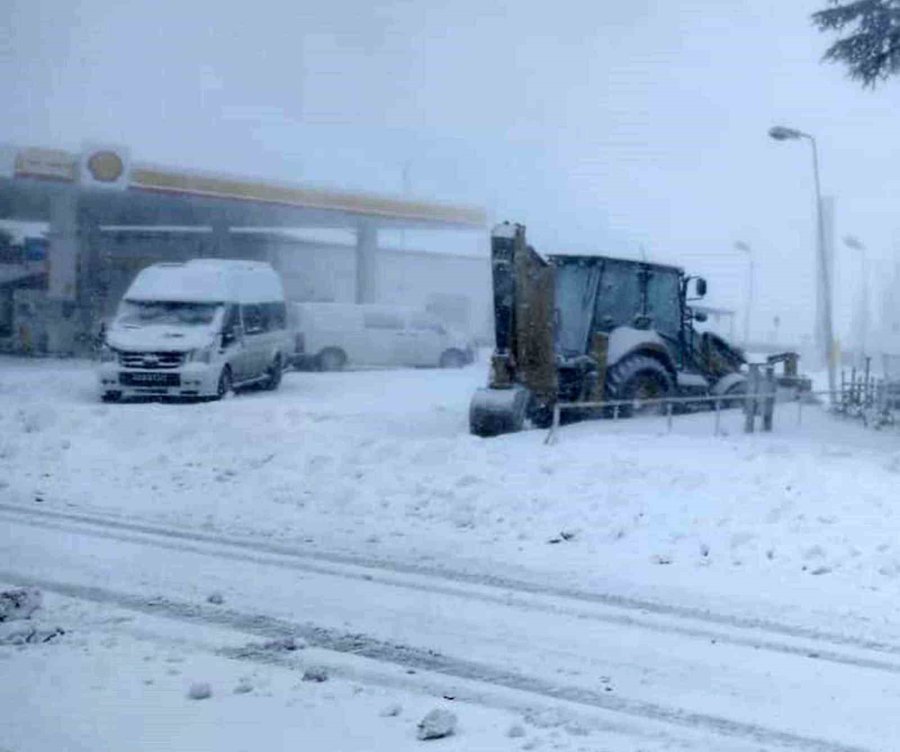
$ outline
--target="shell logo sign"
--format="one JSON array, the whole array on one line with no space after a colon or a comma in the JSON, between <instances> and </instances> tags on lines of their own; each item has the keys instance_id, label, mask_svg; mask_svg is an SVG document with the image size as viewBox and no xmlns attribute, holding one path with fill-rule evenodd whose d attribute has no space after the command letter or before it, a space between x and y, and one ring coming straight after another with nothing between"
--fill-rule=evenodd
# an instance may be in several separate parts
<instances>
[{"instance_id":1,"label":"shell logo sign","mask_svg":"<svg viewBox=\"0 0 900 752\"><path fill-rule=\"evenodd\" d=\"M124 165L123 161L119 155L112 151L104 150L92 154L88 159L86 164L89 171L94 180L105 183L113 183L120 179L124 173Z\"/></svg>"},{"instance_id":2,"label":"shell logo sign","mask_svg":"<svg viewBox=\"0 0 900 752\"><path fill-rule=\"evenodd\" d=\"M82 153L80 168L80 182L84 185L99 188L123 189L127 186L129 167L128 150L118 147L98 146L91 148L86 148Z\"/></svg>"}]
</instances>

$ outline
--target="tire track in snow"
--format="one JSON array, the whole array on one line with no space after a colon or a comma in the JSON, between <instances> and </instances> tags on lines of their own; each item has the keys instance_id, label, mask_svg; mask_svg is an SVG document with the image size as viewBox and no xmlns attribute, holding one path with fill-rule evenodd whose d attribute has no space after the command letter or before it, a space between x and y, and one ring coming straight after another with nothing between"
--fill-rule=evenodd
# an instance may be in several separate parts
<instances>
[{"instance_id":1,"label":"tire track in snow","mask_svg":"<svg viewBox=\"0 0 900 752\"><path fill-rule=\"evenodd\" d=\"M235 631L269 639L299 638L316 648L362 657L384 663L431 672L457 679L476 682L589 708L662 723L695 731L702 730L726 737L765 745L814 752L872 752L866 748L780 730L718 716L612 695L587 688L561 684L528 675L411 646L379 640L360 633L350 633L309 623L299 623L258 614L249 614L230 609L212 607L168 598L139 596L99 587L72 584L0 570L0 579L21 586L37 587L61 595L200 626L225 627ZM223 655L240 659L240 651L222 650Z\"/></svg>"},{"instance_id":2,"label":"tire track in snow","mask_svg":"<svg viewBox=\"0 0 900 752\"><path fill-rule=\"evenodd\" d=\"M318 574L373 582L393 587L430 592L528 610L569 615L577 618L696 638L886 672L900 674L900 663L875 655L861 656L836 651L835 646L890 656L900 656L900 645L759 619L720 614L687 607L608 594L548 586L489 575L481 576L433 567L391 563L386 560L320 552L302 552L284 545L211 534L194 530L179 530L143 523L0 503L0 517L37 527L251 563ZM793 644L745 633L758 632L777 637L804 640L811 644ZM584 604L614 609L619 613L602 613L584 610ZM525 600L520 596L534 596L557 600L549 603ZM683 622L655 622L647 618L647 614ZM425 582L398 579L396 575L426 578ZM741 635L722 631L722 627L745 632ZM488 591L467 589L463 586L485 587ZM203 546L221 547L212 550Z\"/></svg>"}]
</instances>

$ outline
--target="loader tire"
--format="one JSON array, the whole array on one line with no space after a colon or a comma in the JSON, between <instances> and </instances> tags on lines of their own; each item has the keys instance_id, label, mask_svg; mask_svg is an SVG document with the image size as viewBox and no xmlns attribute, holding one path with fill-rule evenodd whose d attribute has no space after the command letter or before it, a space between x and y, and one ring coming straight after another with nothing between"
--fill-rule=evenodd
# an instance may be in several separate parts
<instances>
[{"instance_id":1,"label":"loader tire","mask_svg":"<svg viewBox=\"0 0 900 752\"><path fill-rule=\"evenodd\" d=\"M628 400L657 399L671 396L675 393L673 380L667 369L657 360L646 355L636 354L623 358L608 370L606 380L606 392L610 400ZM637 414L660 414L665 411L662 406L652 405L637 409L632 405L624 405L619 408L619 416L627 417Z\"/></svg>"},{"instance_id":2,"label":"loader tire","mask_svg":"<svg viewBox=\"0 0 900 752\"><path fill-rule=\"evenodd\" d=\"M724 406L727 408L744 408L746 396L748 391L746 380L735 384L725 391L724 396Z\"/></svg>"}]
</instances>

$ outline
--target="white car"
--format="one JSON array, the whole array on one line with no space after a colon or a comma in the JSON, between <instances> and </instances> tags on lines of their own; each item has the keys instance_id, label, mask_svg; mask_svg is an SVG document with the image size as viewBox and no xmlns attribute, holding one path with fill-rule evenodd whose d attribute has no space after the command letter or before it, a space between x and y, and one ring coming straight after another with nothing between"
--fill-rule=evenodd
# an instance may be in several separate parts
<instances>
[{"instance_id":1,"label":"white car","mask_svg":"<svg viewBox=\"0 0 900 752\"><path fill-rule=\"evenodd\" d=\"M314 368L327 371L340 370L347 366L461 367L474 361L474 348L467 338L451 329L427 312L411 308L387 305L327 303L291 303L290 308L290 327L295 339L294 363L297 368Z\"/></svg>"},{"instance_id":2,"label":"white car","mask_svg":"<svg viewBox=\"0 0 900 752\"><path fill-rule=\"evenodd\" d=\"M197 259L182 263L157 263L142 270L129 287L105 336L98 375L101 398L106 401L142 396L205 397L219 398L237 388L256 384L272 390L278 388L284 368L289 365L292 347L286 324L286 307L281 279L270 265L264 262L212 259Z\"/></svg>"}]
</instances>

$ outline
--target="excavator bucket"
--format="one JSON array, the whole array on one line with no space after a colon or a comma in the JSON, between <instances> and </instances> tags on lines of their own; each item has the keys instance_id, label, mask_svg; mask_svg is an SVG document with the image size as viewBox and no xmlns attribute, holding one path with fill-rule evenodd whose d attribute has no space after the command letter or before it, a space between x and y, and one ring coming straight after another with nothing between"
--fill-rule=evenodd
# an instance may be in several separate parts
<instances>
[{"instance_id":1,"label":"excavator bucket","mask_svg":"<svg viewBox=\"0 0 900 752\"><path fill-rule=\"evenodd\" d=\"M554 269L525 243L525 228L520 225L502 224L492 234L492 268L494 299L496 347L492 357L489 388L476 391L470 406L470 429L476 435L489 436L520 430L529 414L536 410L546 410L557 395L557 373L554 355Z\"/></svg>"}]
</instances>

